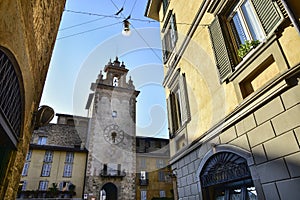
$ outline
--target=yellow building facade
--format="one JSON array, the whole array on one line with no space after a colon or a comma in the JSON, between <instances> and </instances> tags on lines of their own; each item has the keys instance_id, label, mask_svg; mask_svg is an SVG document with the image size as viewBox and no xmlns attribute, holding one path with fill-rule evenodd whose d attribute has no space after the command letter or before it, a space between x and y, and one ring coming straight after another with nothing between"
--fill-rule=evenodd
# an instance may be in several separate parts
<instances>
[{"instance_id":1,"label":"yellow building facade","mask_svg":"<svg viewBox=\"0 0 300 200\"><path fill-rule=\"evenodd\" d=\"M300 115L298 105L300 101L298 79L300 58L298 45L300 44L299 29L300 4L293 0L260 1L252 0L218 1L213 0L193 1L181 1L169 0L157 1L149 0L146 9L145 15L161 22L161 34L165 76L163 84L166 91L168 110L170 137L171 167L176 173L179 198L212 199L248 198L255 199L297 199L299 193L295 188L300 187L299 166L299 140L298 129L300 122L295 116Z\"/></svg>"},{"instance_id":2,"label":"yellow building facade","mask_svg":"<svg viewBox=\"0 0 300 200\"><path fill-rule=\"evenodd\" d=\"M168 144L170 142L166 139L145 137L136 137L136 143L137 147L136 148L137 153L136 156L136 168L137 172L136 181L136 200L145 200L155 198L168 198L172 199L174 195L173 188L172 177L172 173L170 167L169 168L168 163L170 156Z\"/></svg>"},{"instance_id":3,"label":"yellow building facade","mask_svg":"<svg viewBox=\"0 0 300 200\"><path fill-rule=\"evenodd\" d=\"M65 0L59 1L35 0L34 1L22 0L3 0L0 4L0 23L1 27L0 34L0 89L1 93L0 98L0 136L1 140L0 145L0 199L13 199L16 195L21 173L34 125L34 114L37 112L54 44L65 3Z\"/></svg>"},{"instance_id":4,"label":"yellow building facade","mask_svg":"<svg viewBox=\"0 0 300 200\"><path fill-rule=\"evenodd\" d=\"M26 157L19 189L18 194L18 199L37 198L66 198L81 199L84 197L83 193L86 167L87 153L82 137L87 134L88 119L83 117L76 117L69 115L58 114L58 124L50 124L34 131L28 153Z\"/></svg>"}]
</instances>

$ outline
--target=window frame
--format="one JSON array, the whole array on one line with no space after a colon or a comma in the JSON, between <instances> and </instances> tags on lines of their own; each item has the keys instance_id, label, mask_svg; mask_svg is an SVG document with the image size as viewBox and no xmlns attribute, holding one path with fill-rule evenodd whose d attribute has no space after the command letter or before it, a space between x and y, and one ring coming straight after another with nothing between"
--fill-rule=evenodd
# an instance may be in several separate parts
<instances>
[{"instance_id":1,"label":"window frame","mask_svg":"<svg viewBox=\"0 0 300 200\"><path fill-rule=\"evenodd\" d=\"M147 190L142 190L140 191L141 193L141 200L147 200Z\"/></svg>"},{"instance_id":2,"label":"window frame","mask_svg":"<svg viewBox=\"0 0 300 200\"><path fill-rule=\"evenodd\" d=\"M72 177L73 165L74 164L66 163L64 166L63 177Z\"/></svg>"},{"instance_id":3,"label":"window frame","mask_svg":"<svg viewBox=\"0 0 300 200\"><path fill-rule=\"evenodd\" d=\"M234 34L228 22L228 18L238 6L242 5L244 2L249 1L251 6L253 7L254 14L257 18L260 25L263 29L264 37L261 42L261 46L272 37L278 28L282 23L284 19L284 16L282 12L279 8L278 3L270 0L266 1L256 0L244 0L240 1L236 0L236 1L214 3L217 4L224 4L222 5L214 5L214 8L209 8L208 12L215 14L215 18L210 25L209 29L213 50L215 61L217 67L220 80L221 83L228 82L230 75L239 68L239 64L245 59L240 58L237 54L238 47L235 40L233 37Z\"/></svg>"},{"instance_id":4,"label":"window frame","mask_svg":"<svg viewBox=\"0 0 300 200\"><path fill-rule=\"evenodd\" d=\"M73 163L74 161L74 155L75 157L74 152L66 152L65 164L66 163Z\"/></svg>"},{"instance_id":5,"label":"window frame","mask_svg":"<svg viewBox=\"0 0 300 200\"><path fill-rule=\"evenodd\" d=\"M172 10L169 11L164 24L162 28L162 44L163 60L164 64L166 64L175 48L178 40L178 35L177 30L176 17Z\"/></svg>"},{"instance_id":6,"label":"window frame","mask_svg":"<svg viewBox=\"0 0 300 200\"><path fill-rule=\"evenodd\" d=\"M40 145L46 145L47 143L47 137L45 136L40 136L39 135L37 144Z\"/></svg>"},{"instance_id":7,"label":"window frame","mask_svg":"<svg viewBox=\"0 0 300 200\"><path fill-rule=\"evenodd\" d=\"M49 177L51 173L52 164L50 163L43 163L41 174L41 177Z\"/></svg>"},{"instance_id":8,"label":"window frame","mask_svg":"<svg viewBox=\"0 0 300 200\"><path fill-rule=\"evenodd\" d=\"M160 169L165 167L165 161L162 159L156 159L156 166L159 170Z\"/></svg>"},{"instance_id":9,"label":"window frame","mask_svg":"<svg viewBox=\"0 0 300 200\"><path fill-rule=\"evenodd\" d=\"M54 152L52 151L48 151L48 149L45 153L44 158L44 162L47 163L52 163L53 161L53 156Z\"/></svg>"},{"instance_id":10,"label":"window frame","mask_svg":"<svg viewBox=\"0 0 300 200\"><path fill-rule=\"evenodd\" d=\"M49 182L50 181L44 180L40 181L39 182L39 189L37 190L42 191L47 191Z\"/></svg>"},{"instance_id":11,"label":"window frame","mask_svg":"<svg viewBox=\"0 0 300 200\"><path fill-rule=\"evenodd\" d=\"M28 175L29 165L30 167L30 162L25 162L23 168L22 172L22 176L27 176Z\"/></svg>"},{"instance_id":12,"label":"window frame","mask_svg":"<svg viewBox=\"0 0 300 200\"><path fill-rule=\"evenodd\" d=\"M166 182L166 176L165 178L166 174L165 171L158 171L158 181L161 182Z\"/></svg>"},{"instance_id":13,"label":"window frame","mask_svg":"<svg viewBox=\"0 0 300 200\"><path fill-rule=\"evenodd\" d=\"M168 87L171 90L167 99L168 120L169 128L169 135L170 139L174 138L174 137L180 133L180 132L186 125L190 120L191 118L189 103L188 93L185 74L180 72L179 68L174 75Z\"/></svg>"},{"instance_id":14,"label":"window frame","mask_svg":"<svg viewBox=\"0 0 300 200\"><path fill-rule=\"evenodd\" d=\"M166 197L166 193L165 190L160 190L159 195L160 193L160 197Z\"/></svg>"},{"instance_id":15,"label":"window frame","mask_svg":"<svg viewBox=\"0 0 300 200\"><path fill-rule=\"evenodd\" d=\"M25 180L22 182L22 186L21 191L26 191L28 182L26 181L28 180Z\"/></svg>"}]
</instances>

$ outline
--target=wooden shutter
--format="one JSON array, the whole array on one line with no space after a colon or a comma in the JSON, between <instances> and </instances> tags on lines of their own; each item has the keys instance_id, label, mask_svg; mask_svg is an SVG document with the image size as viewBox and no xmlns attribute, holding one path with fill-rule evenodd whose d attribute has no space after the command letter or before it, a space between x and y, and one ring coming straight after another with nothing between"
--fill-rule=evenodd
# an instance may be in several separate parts
<instances>
[{"instance_id":1,"label":"wooden shutter","mask_svg":"<svg viewBox=\"0 0 300 200\"><path fill-rule=\"evenodd\" d=\"M167 108L168 114L167 112L168 117L168 121L169 127L170 138L172 138L174 133L173 125L172 116L171 101L171 93L169 97L167 100Z\"/></svg>"},{"instance_id":2,"label":"wooden shutter","mask_svg":"<svg viewBox=\"0 0 300 200\"><path fill-rule=\"evenodd\" d=\"M282 21L283 20L283 16L281 12L276 8L275 3L275 1L273 4L272 0L252 0L254 7L257 13L259 19L266 34L267 35L268 35L273 32Z\"/></svg>"},{"instance_id":3,"label":"wooden shutter","mask_svg":"<svg viewBox=\"0 0 300 200\"><path fill-rule=\"evenodd\" d=\"M217 15L214 20L209 27L209 30L212 43L213 49L215 55L215 59L218 71L219 71L219 76L221 80L221 82L224 82L227 78L230 73L232 73L233 69L233 62L230 54L229 53L223 33L221 27L220 21Z\"/></svg>"},{"instance_id":4,"label":"wooden shutter","mask_svg":"<svg viewBox=\"0 0 300 200\"><path fill-rule=\"evenodd\" d=\"M187 89L185 77L185 74L183 74L179 76L179 86L181 97L180 95L181 100L180 98L182 108L181 109L181 121L183 126L190 118L190 114L189 105Z\"/></svg>"},{"instance_id":5,"label":"wooden shutter","mask_svg":"<svg viewBox=\"0 0 300 200\"><path fill-rule=\"evenodd\" d=\"M177 27L176 22L175 14L172 14L171 18L170 19L170 26L172 33L171 39L172 41L172 49L174 48L176 43L178 39Z\"/></svg>"}]
</instances>

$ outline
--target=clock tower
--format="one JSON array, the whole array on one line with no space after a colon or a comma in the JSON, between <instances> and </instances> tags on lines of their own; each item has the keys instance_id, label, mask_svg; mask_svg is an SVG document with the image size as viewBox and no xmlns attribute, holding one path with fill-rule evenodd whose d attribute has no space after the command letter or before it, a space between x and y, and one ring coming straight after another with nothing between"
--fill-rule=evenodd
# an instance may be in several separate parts
<instances>
[{"instance_id":1,"label":"clock tower","mask_svg":"<svg viewBox=\"0 0 300 200\"><path fill-rule=\"evenodd\" d=\"M135 184L136 162L135 152L136 148L135 140L136 136L136 101L139 91L136 91L131 78L127 81L127 75L128 71L123 62L119 63L117 56L114 62L109 61L104 68L104 75L101 70L96 81L97 82L91 84L91 90L93 91L89 96L86 107L90 119L90 126L86 145L89 152L87 164L85 187L85 198L89 199L112 200L135 200Z\"/></svg>"}]
</instances>

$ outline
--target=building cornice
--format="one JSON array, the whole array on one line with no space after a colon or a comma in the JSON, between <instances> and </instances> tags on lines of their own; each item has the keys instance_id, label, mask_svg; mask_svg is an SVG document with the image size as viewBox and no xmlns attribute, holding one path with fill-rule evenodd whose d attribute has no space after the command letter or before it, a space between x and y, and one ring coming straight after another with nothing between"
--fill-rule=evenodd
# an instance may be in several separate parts
<instances>
[{"instance_id":1,"label":"building cornice","mask_svg":"<svg viewBox=\"0 0 300 200\"><path fill-rule=\"evenodd\" d=\"M76 146L72 147L61 146L49 145L42 145L34 144L30 144L29 149L34 150L44 150L61 151L78 152L82 152L86 153L89 151L85 148L81 148Z\"/></svg>"}]
</instances>

